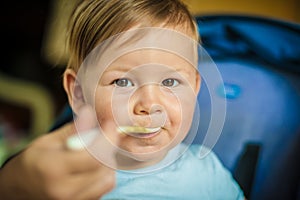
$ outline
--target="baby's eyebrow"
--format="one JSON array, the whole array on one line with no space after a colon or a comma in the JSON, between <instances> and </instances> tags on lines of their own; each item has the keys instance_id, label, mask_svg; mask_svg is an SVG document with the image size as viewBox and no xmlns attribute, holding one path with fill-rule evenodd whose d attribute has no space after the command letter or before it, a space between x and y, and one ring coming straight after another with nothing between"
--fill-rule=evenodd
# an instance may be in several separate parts
<instances>
[{"instance_id":1,"label":"baby's eyebrow","mask_svg":"<svg viewBox=\"0 0 300 200\"><path fill-rule=\"evenodd\" d=\"M104 72L104 73L107 72L127 72L133 69L129 67L126 67L126 65L118 66L116 65L112 65L108 67Z\"/></svg>"},{"instance_id":2,"label":"baby's eyebrow","mask_svg":"<svg viewBox=\"0 0 300 200\"><path fill-rule=\"evenodd\" d=\"M198 70L196 69L195 68L195 67L188 65L183 66L181 65L175 64L171 65L173 64L167 65L169 64L154 63L149 63L138 65L134 66L136 65L126 64L127 63L121 64L118 63L114 64L114 63L107 67L107 69L102 73L117 72L126 73L132 71L139 68L140 67L151 67L152 64L154 65L158 65L165 66L165 72L174 73L186 73L188 74L193 73Z\"/></svg>"}]
</instances>

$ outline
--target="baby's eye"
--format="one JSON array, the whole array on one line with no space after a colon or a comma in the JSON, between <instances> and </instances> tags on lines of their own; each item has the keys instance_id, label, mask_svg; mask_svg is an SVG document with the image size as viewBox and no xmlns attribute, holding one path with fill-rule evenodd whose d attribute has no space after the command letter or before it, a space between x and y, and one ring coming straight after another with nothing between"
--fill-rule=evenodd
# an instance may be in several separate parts
<instances>
[{"instance_id":1,"label":"baby's eye","mask_svg":"<svg viewBox=\"0 0 300 200\"><path fill-rule=\"evenodd\" d=\"M170 78L168 79L166 79L162 81L162 85L166 87L174 87L178 85L179 83L176 79Z\"/></svg>"},{"instance_id":2,"label":"baby's eye","mask_svg":"<svg viewBox=\"0 0 300 200\"><path fill-rule=\"evenodd\" d=\"M119 87L129 87L133 86L133 83L129 80L126 78L120 78L122 79L117 79L113 81L113 85L114 84Z\"/></svg>"}]
</instances>

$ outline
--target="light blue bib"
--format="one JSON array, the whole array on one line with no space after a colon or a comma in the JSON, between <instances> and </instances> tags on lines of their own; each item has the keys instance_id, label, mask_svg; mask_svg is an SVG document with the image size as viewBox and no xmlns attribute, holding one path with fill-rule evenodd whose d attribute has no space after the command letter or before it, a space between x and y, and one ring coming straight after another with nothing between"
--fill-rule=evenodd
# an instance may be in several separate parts
<instances>
[{"instance_id":1,"label":"light blue bib","mask_svg":"<svg viewBox=\"0 0 300 200\"><path fill-rule=\"evenodd\" d=\"M117 181L116 188L102 198L106 200L110 199L127 200L176 200L185 200L237 200L244 199L243 193L228 171L223 166L213 152L211 152L203 158L200 158L200 152L201 146L197 145L192 145L181 155L182 151L180 151L186 147L183 144L179 145L169 152L165 159L156 165L151 167L138 170L128 171L117 171ZM170 164L175 155L180 158Z\"/></svg>"}]
</instances>

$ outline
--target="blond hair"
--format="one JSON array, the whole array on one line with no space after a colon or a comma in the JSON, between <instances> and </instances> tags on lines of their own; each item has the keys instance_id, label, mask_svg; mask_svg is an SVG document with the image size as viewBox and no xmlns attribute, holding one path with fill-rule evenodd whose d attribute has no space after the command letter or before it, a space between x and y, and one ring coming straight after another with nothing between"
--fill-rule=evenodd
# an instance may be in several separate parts
<instances>
[{"instance_id":1,"label":"blond hair","mask_svg":"<svg viewBox=\"0 0 300 200\"><path fill-rule=\"evenodd\" d=\"M163 26L179 26L192 33L197 40L197 31L194 19L184 4L179 0L82 0L72 14L69 25L68 38L67 44L70 58L69 56L68 68L73 68L76 72L85 58L97 45L110 37L127 30L132 26L149 27L164 23Z\"/></svg>"}]
</instances>

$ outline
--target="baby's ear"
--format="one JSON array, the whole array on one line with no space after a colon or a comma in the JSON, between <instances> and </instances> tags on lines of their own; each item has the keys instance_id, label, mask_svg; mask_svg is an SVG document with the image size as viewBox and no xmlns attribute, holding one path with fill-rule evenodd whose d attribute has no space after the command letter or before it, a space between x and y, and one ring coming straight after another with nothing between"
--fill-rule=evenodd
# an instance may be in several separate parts
<instances>
[{"instance_id":1,"label":"baby's ear","mask_svg":"<svg viewBox=\"0 0 300 200\"><path fill-rule=\"evenodd\" d=\"M63 80L63 84L65 91L67 94L68 99L70 106L71 106L74 113L77 114L79 110L85 103L84 97L81 85L79 83L77 80L77 75L75 71L71 69L66 69L66 71L64 73Z\"/></svg>"}]
</instances>

